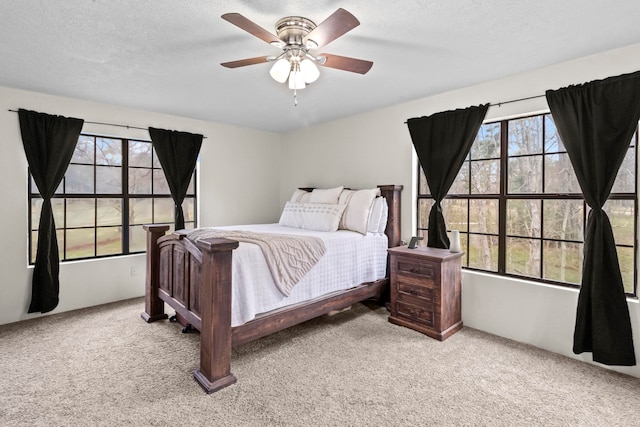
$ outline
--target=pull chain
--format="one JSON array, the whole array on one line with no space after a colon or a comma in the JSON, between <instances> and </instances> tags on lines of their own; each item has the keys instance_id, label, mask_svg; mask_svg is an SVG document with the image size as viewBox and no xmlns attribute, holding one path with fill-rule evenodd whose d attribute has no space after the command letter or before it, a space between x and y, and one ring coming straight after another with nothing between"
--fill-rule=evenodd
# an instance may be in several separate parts
<instances>
[{"instance_id":1,"label":"pull chain","mask_svg":"<svg viewBox=\"0 0 640 427\"><path fill-rule=\"evenodd\" d=\"M298 89L294 88L294 106L298 107L297 106L298 104L297 101L297 90Z\"/></svg>"}]
</instances>

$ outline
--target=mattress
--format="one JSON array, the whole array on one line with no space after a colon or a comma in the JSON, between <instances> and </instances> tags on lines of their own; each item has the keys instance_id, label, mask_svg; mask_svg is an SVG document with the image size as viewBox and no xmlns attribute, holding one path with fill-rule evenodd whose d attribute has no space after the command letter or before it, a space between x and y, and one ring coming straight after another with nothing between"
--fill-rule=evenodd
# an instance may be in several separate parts
<instances>
[{"instance_id":1,"label":"mattress","mask_svg":"<svg viewBox=\"0 0 640 427\"><path fill-rule=\"evenodd\" d=\"M233 251L232 272L232 313L231 326L237 326L245 323L263 313L294 304L315 299L334 292L352 288L364 282L369 282L384 278L386 274L387 256L387 236L381 233L370 233L366 235L346 230L339 230L335 232L323 232L287 227L277 224L260 224L239 226L215 227L217 229L236 230L280 234L313 236L322 239L326 246L326 253L293 289L289 296L285 297L277 288L261 249L255 244L240 242L237 250Z\"/></svg>"}]
</instances>

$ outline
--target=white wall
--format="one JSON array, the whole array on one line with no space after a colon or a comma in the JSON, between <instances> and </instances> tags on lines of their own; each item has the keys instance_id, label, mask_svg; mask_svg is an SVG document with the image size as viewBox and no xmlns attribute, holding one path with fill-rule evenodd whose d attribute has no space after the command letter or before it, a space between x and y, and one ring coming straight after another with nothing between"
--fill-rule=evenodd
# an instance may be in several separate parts
<instances>
[{"instance_id":1,"label":"white wall","mask_svg":"<svg viewBox=\"0 0 640 427\"><path fill-rule=\"evenodd\" d=\"M59 115L77 117L89 121L113 123L146 128L150 126L200 133L206 136L201 149L199 168L199 191L200 224L204 226L276 221L280 211L278 166L281 149L281 135L106 105L0 87L0 194L2 198L0 213L3 243L0 247L0 324L36 317L41 314L26 314L30 299L32 268L28 267L27 194L27 164L22 145L17 114L8 110L22 108ZM51 313L56 313L144 295L145 255L134 255L97 260L62 263L60 269L60 305ZM105 135L149 139L148 131L108 126L84 124L83 131ZM130 274L133 266L137 275Z\"/></svg>"},{"instance_id":2,"label":"white wall","mask_svg":"<svg viewBox=\"0 0 640 427\"><path fill-rule=\"evenodd\" d=\"M415 157L409 133L404 123L408 118L428 115L442 111L486 103L495 103L545 94L546 89L553 89L640 70L640 44L471 87L461 89L289 133L284 136L284 156L286 163L283 168L280 197L283 203L297 186L311 185L325 187L339 185L364 188L380 184L402 184L405 188L402 201L402 236L406 241L415 231ZM572 353L573 331L578 294L575 290L543 285L486 274L465 271L463 275L463 320L465 325L586 361L591 361L591 354L576 356ZM546 100L543 97L490 108L486 119L491 120L549 110ZM629 304L637 353L640 361L640 307L633 299ZM616 370L640 377L640 367L620 368Z\"/></svg>"}]
</instances>

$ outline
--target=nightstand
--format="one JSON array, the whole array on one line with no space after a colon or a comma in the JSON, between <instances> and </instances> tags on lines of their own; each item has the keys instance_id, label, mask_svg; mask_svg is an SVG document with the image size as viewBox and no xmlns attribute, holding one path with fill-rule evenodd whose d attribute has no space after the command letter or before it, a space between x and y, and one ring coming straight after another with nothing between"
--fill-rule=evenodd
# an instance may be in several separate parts
<instances>
[{"instance_id":1,"label":"nightstand","mask_svg":"<svg viewBox=\"0 0 640 427\"><path fill-rule=\"evenodd\" d=\"M405 246L389 248L390 262L390 315L388 320L392 323L410 328L442 341L462 328L461 311L461 260L463 253L453 253L446 249L439 249L420 246L414 249L409 249Z\"/></svg>"}]
</instances>

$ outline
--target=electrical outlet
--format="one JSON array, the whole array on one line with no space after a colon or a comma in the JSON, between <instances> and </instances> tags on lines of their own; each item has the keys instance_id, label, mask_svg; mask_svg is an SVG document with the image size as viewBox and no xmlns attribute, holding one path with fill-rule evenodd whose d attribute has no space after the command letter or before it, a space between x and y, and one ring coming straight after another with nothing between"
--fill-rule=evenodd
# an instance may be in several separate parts
<instances>
[{"instance_id":1,"label":"electrical outlet","mask_svg":"<svg viewBox=\"0 0 640 427\"><path fill-rule=\"evenodd\" d=\"M137 267L133 266L132 266L130 271L130 275L132 276L136 276L137 274Z\"/></svg>"}]
</instances>

